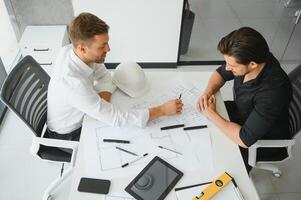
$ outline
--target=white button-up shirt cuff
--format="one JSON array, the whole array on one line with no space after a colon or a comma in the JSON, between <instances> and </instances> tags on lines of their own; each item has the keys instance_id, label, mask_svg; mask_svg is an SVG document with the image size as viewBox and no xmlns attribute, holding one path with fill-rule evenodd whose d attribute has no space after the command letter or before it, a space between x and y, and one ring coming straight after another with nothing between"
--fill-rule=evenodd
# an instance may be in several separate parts
<instances>
[{"instance_id":1,"label":"white button-up shirt cuff","mask_svg":"<svg viewBox=\"0 0 301 200\"><path fill-rule=\"evenodd\" d=\"M94 87L97 93L103 92L106 91L112 93L116 90L116 85L115 85L112 83L100 83L96 85L94 86L96 87Z\"/></svg>"},{"instance_id":2,"label":"white button-up shirt cuff","mask_svg":"<svg viewBox=\"0 0 301 200\"><path fill-rule=\"evenodd\" d=\"M145 127L146 126L148 121L149 121L149 109L141 109L143 110L139 110L137 111L141 112L141 119L140 117L141 121L141 127Z\"/></svg>"}]
</instances>

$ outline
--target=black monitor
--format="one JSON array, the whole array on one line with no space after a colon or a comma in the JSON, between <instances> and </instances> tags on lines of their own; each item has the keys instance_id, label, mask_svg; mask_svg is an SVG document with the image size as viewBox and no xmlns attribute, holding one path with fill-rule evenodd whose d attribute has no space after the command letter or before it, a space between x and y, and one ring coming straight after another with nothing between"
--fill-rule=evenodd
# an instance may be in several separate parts
<instances>
[{"instance_id":1,"label":"black monitor","mask_svg":"<svg viewBox=\"0 0 301 200\"><path fill-rule=\"evenodd\" d=\"M2 61L0 57L0 94L1 92L2 85L7 75L7 74ZM7 108L4 103L0 100L0 124L1 124L4 117L5 113L7 109Z\"/></svg>"}]
</instances>

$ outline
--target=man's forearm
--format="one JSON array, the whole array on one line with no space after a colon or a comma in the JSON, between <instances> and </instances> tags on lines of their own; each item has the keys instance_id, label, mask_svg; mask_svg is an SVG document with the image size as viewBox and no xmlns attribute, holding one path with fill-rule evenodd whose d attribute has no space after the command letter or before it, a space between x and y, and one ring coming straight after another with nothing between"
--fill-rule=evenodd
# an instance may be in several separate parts
<instances>
[{"instance_id":1,"label":"man's forearm","mask_svg":"<svg viewBox=\"0 0 301 200\"><path fill-rule=\"evenodd\" d=\"M149 120L152 120L160 117L164 115L164 113L161 107L162 106L157 106L159 107L154 107L149 109Z\"/></svg>"},{"instance_id":2,"label":"man's forearm","mask_svg":"<svg viewBox=\"0 0 301 200\"><path fill-rule=\"evenodd\" d=\"M100 92L99 95L101 98L108 102L110 102L111 96L112 94L110 92L104 91L105 92Z\"/></svg>"},{"instance_id":3,"label":"man's forearm","mask_svg":"<svg viewBox=\"0 0 301 200\"><path fill-rule=\"evenodd\" d=\"M205 93L209 95L215 94L225 83L224 79L222 77L218 72L214 71L209 80L206 88L204 92Z\"/></svg>"},{"instance_id":4,"label":"man's forearm","mask_svg":"<svg viewBox=\"0 0 301 200\"><path fill-rule=\"evenodd\" d=\"M214 111L210 111L208 116L210 120L211 121L224 133L233 141L237 144L242 147L247 148L247 147L241 140L239 135L241 127L240 125L229 121L221 117L218 113Z\"/></svg>"}]
</instances>

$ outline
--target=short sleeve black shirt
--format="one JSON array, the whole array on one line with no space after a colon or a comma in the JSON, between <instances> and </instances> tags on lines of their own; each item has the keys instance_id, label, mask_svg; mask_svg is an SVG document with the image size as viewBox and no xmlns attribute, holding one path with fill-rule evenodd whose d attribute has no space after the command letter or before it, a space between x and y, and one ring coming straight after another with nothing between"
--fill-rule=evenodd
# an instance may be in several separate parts
<instances>
[{"instance_id":1,"label":"short sleeve black shirt","mask_svg":"<svg viewBox=\"0 0 301 200\"><path fill-rule=\"evenodd\" d=\"M241 125L240 136L245 145L250 146L260 139L286 139L290 138L289 129L289 120L288 107L292 97L292 91L291 84L287 75L283 70L275 57L270 52L265 66L255 79L243 83L244 76L234 76L232 72L225 69L225 65L220 66L217 71L223 78L225 81L234 80L233 92L234 96L234 100L237 109L236 113L239 117L239 121L235 122Z\"/></svg>"}]
</instances>

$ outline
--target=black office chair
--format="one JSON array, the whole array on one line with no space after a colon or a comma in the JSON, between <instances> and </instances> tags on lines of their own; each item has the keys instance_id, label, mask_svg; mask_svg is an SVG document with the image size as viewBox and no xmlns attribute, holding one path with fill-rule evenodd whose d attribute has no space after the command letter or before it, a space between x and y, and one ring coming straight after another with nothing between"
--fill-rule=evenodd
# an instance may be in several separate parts
<instances>
[{"instance_id":1,"label":"black office chair","mask_svg":"<svg viewBox=\"0 0 301 200\"><path fill-rule=\"evenodd\" d=\"M1 97L2 101L23 120L26 125L31 129L34 136L31 148L31 151L34 155L43 160L63 163L63 167L65 163L70 163L70 167L47 188L43 196L43 200L50 199L53 192L57 187L70 173L74 167L76 154L77 150L78 142L53 139L47 137L46 131L47 109L47 94L50 77L31 56L26 56L14 67L7 77L2 86ZM68 148L72 149L72 154L66 153L59 148Z\"/></svg>"},{"instance_id":2,"label":"black office chair","mask_svg":"<svg viewBox=\"0 0 301 200\"><path fill-rule=\"evenodd\" d=\"M259 168L272 171L273 175L277 177L281 177L281 171L275 164L283 162L291 158L292 156L292 148L295 143L295 139L301 131L301 64L288 74L292 85L293 91L293 98L290 104L289 109L289 120L291 139L287 140L260 140L250 147L249 148L249 159L248 164L256 168ZM286 147L288 156L284 159L279 161L256 161L257 148L274 148L276 147Z\"/></svg>"}]
</instances>

